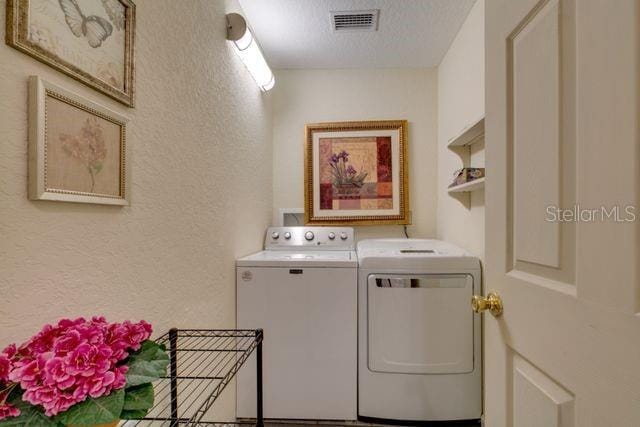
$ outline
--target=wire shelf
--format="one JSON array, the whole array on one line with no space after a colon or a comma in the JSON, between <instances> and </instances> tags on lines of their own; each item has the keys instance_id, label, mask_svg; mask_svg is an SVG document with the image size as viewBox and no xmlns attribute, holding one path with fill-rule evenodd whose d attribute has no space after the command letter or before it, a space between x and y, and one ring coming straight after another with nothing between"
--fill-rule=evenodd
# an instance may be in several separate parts
<instances>
[{"instance_id":1,"label":"wire shelf","mask_svg":"<svg viewBox=\"0 0 640 427\"><path fill-rule=\"evenodd\" d=\"M170 356L170 363L166 375L154 383L155 397L154 405L143 419L131 420L124 423L123 427L144 426L201 426L214 425L218 426L255 425L262 427L262 346L263 330L232 330L172 329L156 340L160 344L165 345ZM258 416L256 422L215 422L202 419L254 350L256 351L258 392L257 399Z\"/></svg>"}]
</instances>

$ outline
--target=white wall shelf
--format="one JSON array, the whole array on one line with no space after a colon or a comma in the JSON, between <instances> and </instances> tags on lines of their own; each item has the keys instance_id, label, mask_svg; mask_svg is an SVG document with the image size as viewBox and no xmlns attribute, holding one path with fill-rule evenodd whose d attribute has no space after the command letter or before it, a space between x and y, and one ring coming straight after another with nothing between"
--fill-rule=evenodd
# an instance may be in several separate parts
<instances>
[{"instance_id":1,"label":"white wall shelf","mask_svg":"<svg viewBox=\"0 0 640 427\"><path fill-rule=\"evenodd\" d=\"M456 135L448 140L447 147L449 149L460 157L462 161L463 167L471 167L471 160L472 152L476 152L483 149L485 125L485 115L473 121L465 127ZM482 190L484 187L485 178L483 177L457 186L448 188L447 191L450 196L456 198L469 209L471 202L471 193L475 191ZM479 143L477 147L472 147L475 143Z\"/></svg>"},{"instance_id":2,"label":"white wall shelf","mask_svg":"<svg viewBox=\"0 0 640 427\"><path fill-rule=\"evenodd\" d=\"M484 188L485 178L486 177L482 177L469 182L468 182L449 188L447 192L451 193L470 192L482 189Z\"/></svg>"},{"instance_id":3,"label":"white wall shelf","mask_svg":"<svg viewBox=\"0 0 640 427\"><path fill-rule=\"evenodd\" d=\"M483 140L484 132L485 128L484 123L484 116L474 122L470 125L466 126L459 134L449 139L448 144L448 148L468 146L473 144L479 141Z\"/></svg>"}]
</instances>

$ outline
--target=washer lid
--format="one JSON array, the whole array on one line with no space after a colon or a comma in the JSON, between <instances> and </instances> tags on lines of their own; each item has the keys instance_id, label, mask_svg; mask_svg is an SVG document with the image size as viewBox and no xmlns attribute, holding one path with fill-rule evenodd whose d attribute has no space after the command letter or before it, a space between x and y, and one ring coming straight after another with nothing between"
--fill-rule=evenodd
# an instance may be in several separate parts
<instances>
[{"instance_id":1,"label":"washer lid","mask_svg":"<svg viewBox=\"0 0 640 427\"><path fill-rule=\"evenodd\" d=\"M271 267L278 267L282 268L291 267L355 267L358 265L356 253L353 251L329 251L325 250L317 251L287 251L265 250L236 260L236 266Z\"/></svg>"},{"instance_id":2,"label":"washer lid","mask_svg":"<svg viewBox=\"0 0 640 427\"><path fill-rule=\"evenodd\" d=\"M368 239L358 242L357 249L360 268L377 269L423 269L427 268L450 269L479 269L479 260L464 250L452 244L438 240L424 239Z\"/></svg>"}]
</instances>

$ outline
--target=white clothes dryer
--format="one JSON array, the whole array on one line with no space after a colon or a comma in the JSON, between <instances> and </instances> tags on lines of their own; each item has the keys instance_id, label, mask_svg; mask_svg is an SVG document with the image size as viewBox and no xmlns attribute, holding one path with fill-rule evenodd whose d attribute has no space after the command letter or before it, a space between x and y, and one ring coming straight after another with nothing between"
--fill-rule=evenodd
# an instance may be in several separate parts
<instances>
[{"instance_id":1,"label":"white clothes dryer","mask_svg":"<svg viewBox=\"0 0 640 427\"><path fill-rule=\"evenodd\" d=\"M357 246L359 265L358 282L358 340L359 344L358 367L358 414L361 419L420 421L475 420L480 418L482 412L481 367L481 331L480 318L473 313L469 305L472 295L481 291L481 269L479 260L461 249L442 241L413 239L374 239L360 241Z\"/></svg>"}]
</instances>

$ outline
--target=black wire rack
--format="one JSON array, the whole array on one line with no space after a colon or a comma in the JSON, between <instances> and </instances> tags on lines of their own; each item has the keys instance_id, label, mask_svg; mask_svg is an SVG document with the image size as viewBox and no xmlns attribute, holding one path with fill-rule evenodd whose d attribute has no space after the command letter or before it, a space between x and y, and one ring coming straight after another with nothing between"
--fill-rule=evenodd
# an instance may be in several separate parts
<instances>
[{"instance_id":1,"label":"black wire rack","mask_svg":"<svg viewBox=\"0 0 640 427\"><path fill-rule=\"evenodd\" d=\"M236 330L172 329L155 341L166 346L170 359L167 375L154 383L155 396L154 405L143 419L127 421L123 426L168 426L172 427L185 426L197 426L252 425L263 427L262 378L262 350L263 330ZM203 420L208 411L254 350L256 351L257 389L257 417L255 422L219 422Z\"/></svg>"}]
</instances>

